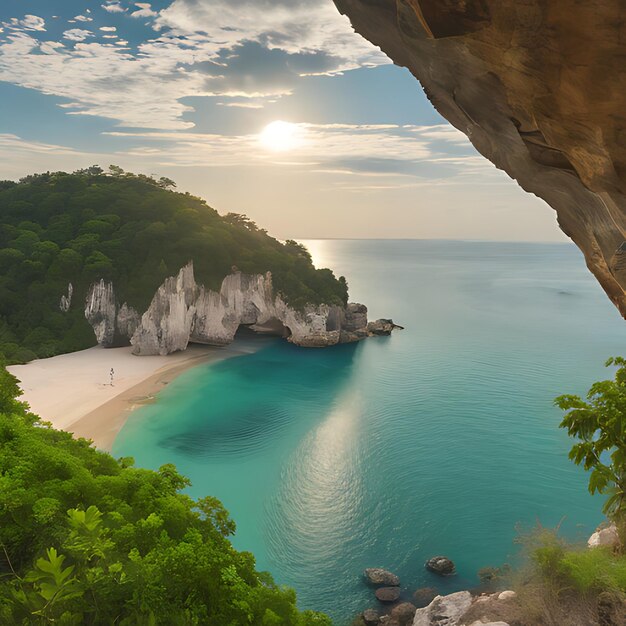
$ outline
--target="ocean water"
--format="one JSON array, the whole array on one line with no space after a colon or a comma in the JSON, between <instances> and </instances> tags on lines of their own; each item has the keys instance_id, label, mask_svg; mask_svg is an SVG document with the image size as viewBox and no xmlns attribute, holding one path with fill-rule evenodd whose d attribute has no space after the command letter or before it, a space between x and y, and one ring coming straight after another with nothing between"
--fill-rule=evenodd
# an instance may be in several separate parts
<instances>
[{"instance_id":1,"label":"ocean water","mask_svg":"<svg viewBox=\"0 0 626 626\"><path fill-rule=\"evenodd\" d=\"M626 325L587 270L579 250L568 244L486 243L439 241L306 241L317 263L347 276L353 300L368 304L371 318L390 317L406 328L387 338L373 338L359 344L321 350L300 349L279 340L262 340L256 353L191 369L162 391L156 403L134 412L116 440L113 454L134 456L139 466L154 468L171 461L193 481L190 494L219 496L238 524L234 545L254 553L260 569L270 570L277 581L295 587L301 607L326 611L341 625L376 601L359 576L365 567L385 567L397 573L407 594L422 586L436 586L444 593L477 584L477 569L516 560L518 527L562 525L563 533L573 538L587 537L601 519L601 502L587 494L585 472L566 459L570 443L558 426L560 413L551 402L560 393L584 393L592 382L612 374L602 366L607 357L626 353ZM441 553L457 562L458 576L443 581L424 571L424 560Z\"/></svg>"}]
</instances>

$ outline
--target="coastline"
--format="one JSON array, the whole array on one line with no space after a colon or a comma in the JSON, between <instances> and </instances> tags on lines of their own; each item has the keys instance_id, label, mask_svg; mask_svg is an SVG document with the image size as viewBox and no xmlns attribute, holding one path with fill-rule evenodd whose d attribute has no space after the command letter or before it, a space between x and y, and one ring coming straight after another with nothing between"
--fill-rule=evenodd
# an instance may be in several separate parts
<instances>
[{"instance_id":1,"label":"coastline","mask_svg":"<svg viewBox=\"0 0 626 626\"><path fill-rule=\"evenodd\" d=\"M54 427L92 441L98 449L109 452L117 435L134 409L153 401L158 392L185 371L201 364L218 361L255 352L256 347L245 341L237 341L225 347L190 345L187 350L166 356L138 357L132 355L130 347L105 349L99 346L76 352L38 360L24 365L8 366L8 370L18 378L23 394L20 399L28 403L32 411ZM109 384L111 367L114 371L113 385Z\"/></svg>"}]
</instances>

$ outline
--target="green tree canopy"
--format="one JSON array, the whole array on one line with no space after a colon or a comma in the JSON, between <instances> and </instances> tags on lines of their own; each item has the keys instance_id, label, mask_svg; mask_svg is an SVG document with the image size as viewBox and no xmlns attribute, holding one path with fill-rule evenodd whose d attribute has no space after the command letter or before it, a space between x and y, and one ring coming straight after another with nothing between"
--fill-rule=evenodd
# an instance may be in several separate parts
<instances>
[{"instance_id":1,"label":"green tree canopy","mask_svg":"<svg viewBox=\"0 0 626 626\"><path fill-rule=\"evenodd\" d=\"M228 538L236 528L218 499L208 497L195 501L182 492L190 483L171 465L165 465L157 472L134 468L130 458L117 460L92 448L88 442L45 426L18 400L20 392L15 378L0 366L0 624L23 625L157 625L284 626L330 626L330 619L318 613L298 610L294 591L276 585L269 574L256 571L253 555L235 550Z\"/></svg>"},{"instance_id":2,"label":"green tree canopy","mask_svg":"<svg viewBox=\"0 0 626 626\"><path fill-rule=\"evenodd\" d=\"M575 395L562 395L555 400L556 406L567 412L561 425L577 442L570 451L570 459L590 472L589 483L590 494L599 493L607 496L603 510L606 515L618 523L618 528L624 531L626 524L626 360L620 356L607 360L606 366L617 366L614 379L593 383L585 399Z\"/></svg>"},{"instance_id":3,"label":"green tree canopy","mask_svg":"<svg viewBox=\"0 0 626 626\"><path fill-rule=\"evenodd\" d=\"M222 216L200 199L189 194L175 192L173 180L130 174L113 165L106 174L98 165L72 173L52 172L25 177L16 184L0 184L0 316L9 326L19 347L24 347L25 336L35 328L49 328L54 334L55 343L46 343L45 350L29 344L28 349L42 356L88 347L96 341L83 315L84 297L91 283L102 278L113 281L118 298L141 311L145 310L156 290L166 276L174 274L193 259L197 280L209 288L218 290L223 279L235 267L246 273L272 272L274 288L293 306L299 309L309 303L345 304L348 294L346 280L338 280L330 270L316 270L305 247L294 241L283 243L271 237L246 216L232 213ZM61 296L67 293L69 282L75 287L72 305L59 324L57 316ZM17 358L15 349L0 342L0 353L13 361ZM33 353L20 352L22 357Z\"/></svg>"}]
</instances>

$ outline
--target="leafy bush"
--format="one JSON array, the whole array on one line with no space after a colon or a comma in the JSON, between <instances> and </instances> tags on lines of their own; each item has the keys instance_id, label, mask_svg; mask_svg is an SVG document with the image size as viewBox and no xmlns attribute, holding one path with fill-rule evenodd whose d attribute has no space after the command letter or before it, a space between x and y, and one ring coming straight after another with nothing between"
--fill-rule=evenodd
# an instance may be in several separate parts
<instances>
[{"instance_id":1,"label":"leafy bush","mask_svg":"<svg viewBox=\"0 0 626 626\"><path fill-rule=\"evenodd\" d=\"M297 609L294 591L276 585L269 574L257 572L252 554L235 551L228 539L236 527L220 503L211 496L195 501L181 492L190 483L168 464L156 472L133 468L131 458L118 461L63 432L45 426L17 400L19 392L15 378L0 367L0 624L126 625L176 625L211 624L223 626L330 626L330 620L322 614Z\"/></svg>"},{"instance_id":2,"label":"leafy bush","mask_svg":"<svg viewBox=\"0 0 626 626\"><path fill-rule=\"evenodd\" d=\"M614 379L594 383L587 394L586 401L576 395L563 395L554 400L558 407L567 412L561 424L577 442L570 451L570 459L590 472L588 488L591 494L598 493L608 495L602 512L615 522L622 538L626 538L626 360L620 356L607 360L606 366L617 366Z\"/></svg>"}]
</instances>

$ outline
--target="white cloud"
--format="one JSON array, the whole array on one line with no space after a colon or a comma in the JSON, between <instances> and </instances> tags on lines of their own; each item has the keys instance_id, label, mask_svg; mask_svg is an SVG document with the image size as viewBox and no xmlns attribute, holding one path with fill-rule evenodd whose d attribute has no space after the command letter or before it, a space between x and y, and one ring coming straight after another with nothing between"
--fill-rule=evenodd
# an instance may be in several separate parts
<instances>
[{"instance_id":1,"label":"white cloud","mask_svg":"<svg viewBox=\"0 0 626 626\"><path fill-rule=\"evenodd\" d=\"M81 29L71 29L64 32L63 35L64 38L70 41L81 42L94 35L92 31Z\"/></svg>"},{"instance_id":2,"label":"white cloud","mask_svg":"<svg viewBox=\"0 0 626 626\"><path fill-rule=\"evenodd\" d=\"M156 12L151 9L151 4L147 3L135 3L135 5L139 9L131 13L131 17L135 18L150 17L154 17L158 15Z\"/></svg>"},{"instance_id":3,"label":"white cloud","mask_svg":"<svg viewBox=\"0 0 626 626\"><path fill-rule=\"evenodd\" d=\"M215 54L220 50L232 48L244 41L256 41L271 49L279 49L291 54L306 53L327 55L335 59L334 72L369 65L377 65L389 63L388 59L380 50L364 39L355 34L348 19L339 13L331 0L175 0L170 6L161 12L155 24L157 28L170 29L177 34L194 36L196 40L204 40L206 48L212 48Z\"/></svg>"},{"instance_id":4,"label":"white cloud","mask_svg":"<svg viewBox=\"0 0 626 626\"><path fill-rule=\"evenodd\" d=\"M421 164L438 166L441 172L465 171L470 167L473 174L477 167L493 169L491 165L479 156L450 156L437 140L426 137L428 127L404 127L387 124L369 125L347 124L320 124L294 123L294 147L287 152L277 153L264 148L260 133L236 136L190 132L142 132L112 131L104 134L123 139L135 139L141 142L142 146L124 153L133 156L149 157L156 159L155 165L197 166L207 164L225 166L281 164L293 167L310 168L312 164L337 173L387 177L416 175L413 165ZM434 126L438 132L443 132L443 126Z\"/></svg>"},{"instance_id":5,"label":"white cloud","mask_svg":"<svg viewBox=\"0 0 626 626\"><path fill-rule=\"evenodd\" d=\"M38 16L28 14L22 19L12 18L7 22L3 22L3 25L8 28L13 30L34 31L45 31L45 20Z\"/></svg>"},{"instance_id":6,"label":"white cloud","mask_svg":"<svg viewBox=\"0 0 626 626\"><path fill-rule=\"evenodd\" d=\"M110 13L119 13L126 12L126 8L122 7L119 3L115 2L111 2L111 3L101 5L102 8L106 11Z\"/></svg>"},{"instance_id":7,"label":"white cloud","mask_svg":"<svg viewBox=\"0 0 626 626\"><path fill-rule=\"evenodd\" d=\"M116 39L119 37L116 35L103 35L102 37L105 39Z\"/></svg>"},{"instance_id":8,"label":"white cloud","mask_svg":"<svg viewBox=\"0 0 626 626\"><path fill-rule=\"evenodd\" d=\"M117 30L117 28L116 27L108 26L104 26L99 28L100 31L111 32L116 32Z\"/></svg>"},{"instance_id":9,"label":"white cloud","mask_svg":"<svg viewBox=\"0 0 626 626\"><path fill-rule=\"evenodd\" d=\"M74 21L85 22L89 22L93 21L93 18L86 16L82 15L78 15L74 17Z\"/></svg>"},{"instance_id":10,"label":"white cloud","mask_svg":"<svg viewBox=\"0 0 626 626\"><path fill-rule=\"evenodd\" d=\"M0 42L0 80L68 99L73 103L73 113L102 116L118 121L120 125L164 129L186 129L194 125L182 118L192 108L181 103L182 98L219 96L221 106L256 108L292 93L301 75L338 72L362 66L389 62L381 52L353 32L346 18L339 14L330 0L175 0L154 22L155 36L128 49L127 39L115 40L115 48L108 42L87 42L95 33L78 27L67 30L62 38L77 45L52 49L27 33L16 30L8 41ZM20 23L19 29L45 27L41 18L26 16ZM137 2L133 15L154 13L151 3ZM124 9L117 0L100 5L111 13ZM116 32L113 27L103 26L101 32ZM249 60L257 62L251 71ZM17 28L18 20L10 22Z\"/></svg>"}]
</instances>

